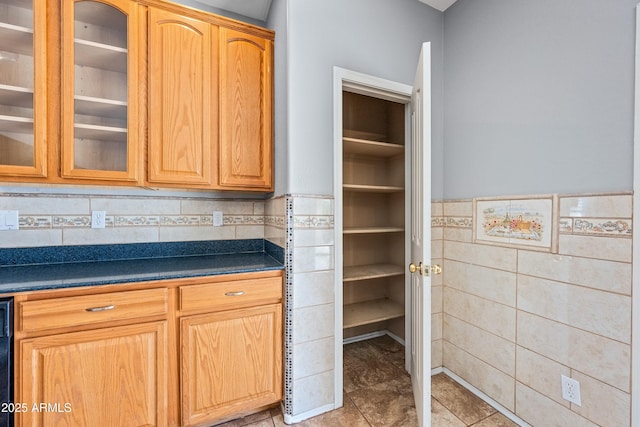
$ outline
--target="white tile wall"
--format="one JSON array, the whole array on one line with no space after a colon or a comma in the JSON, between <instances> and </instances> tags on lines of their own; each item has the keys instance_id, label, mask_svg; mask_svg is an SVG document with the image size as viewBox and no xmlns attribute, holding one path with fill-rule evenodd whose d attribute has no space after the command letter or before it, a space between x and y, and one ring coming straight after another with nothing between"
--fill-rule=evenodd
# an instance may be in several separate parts
<instances>
[{"instance_id":1,"label":"white tile wall","mask_svg":"<svg viewBox=\"0 0 640 427\"><path fill-rule=\"evenodd\" d=\"M292 200L293 253L292 270L292 337L293 371L291 389L293 399L289 415L296 416L334 404L335 348L334 242L333 217L333 198L293 195Z\"/></svg>"},{"instance_id":2,"label":"white tile wall","mask_svg":"<svg viewBox=\"0 0 640 427\"><path fill-rule=\"evenodd\" d=\"M444 270L443 365L497 401L533 426L630 426L631 280L632 195L628 194L559 197L559 246L556 254L522 249L499 247L473 243L472 226L466 219L473 208L473 201L444 202ZM560 375L572 377L581 383L582 407L572 404L561 398Z\"/></svg>"}]
</instances>

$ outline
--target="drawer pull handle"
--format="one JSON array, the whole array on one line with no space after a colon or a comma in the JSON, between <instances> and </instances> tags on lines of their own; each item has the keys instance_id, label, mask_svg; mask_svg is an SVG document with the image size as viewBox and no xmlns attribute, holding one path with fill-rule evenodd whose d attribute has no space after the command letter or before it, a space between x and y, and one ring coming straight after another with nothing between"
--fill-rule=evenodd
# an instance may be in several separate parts
<instances>
[{"instance_id":1,"label":"drawer pull handle","mask_svg":"<svg viewBox=\"0 0 640 427\"><path fill-rule=\"evenodd\" d=\"M228 296L240 296L245 294L245 291L237 291L235 292L226 292L225 295Z\"/></svg>"},{"instance_id":2,"label":"drawer pull handle","mask_svg":"<svg viewBox=\"0 0 640 427\"><path fill-rule=\"evenodd\" d=\"M98 307L86 308L86 311L89 312L98 312L111 310L115 308L115 305L108 305L106 306Z\"/></svg>"}]
</instances>

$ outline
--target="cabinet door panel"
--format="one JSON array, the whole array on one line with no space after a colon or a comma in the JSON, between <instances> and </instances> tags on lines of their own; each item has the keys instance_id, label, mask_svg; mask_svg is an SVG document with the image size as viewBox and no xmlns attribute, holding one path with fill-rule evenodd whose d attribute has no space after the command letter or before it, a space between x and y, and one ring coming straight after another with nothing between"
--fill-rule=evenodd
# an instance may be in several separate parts
<instances>
[{"instance_id":1,"label":"cabinet door panel","mask_svg":"<svg viewBox=\"0 0 640 427\"><path fill-rule=\"evenodd\" d=\"M129 0L77 0L63 2L62 19L62 108L61 174L65 178L134 182L138 180L140 167L140 145L138 133L139 120L137 92L138 88L138 4Z\"/></svg>"},{"instance_id":2,"label":"cabinet door panel","mask_svg":"<svg viewBox=\"0 0 640 427\"><path fill-rule=\"evenodd\" d=\"M225 28L220 28L220 104L221 111L220 134L220 185L223 187L255 189L272 189L273 138L272 131L272 79L273 43L270 41Z\"/></svg>"},{"instance_id":3,"label":"cabinet door panel","mask_svg":"<svg viewBox=\"0 0 640 427\"><path fill-rule=\"evenodd\" d=\"M21 374L16 401L26 403L29 410L21 415L22 423L18 425L41 426L66 425L85 426L166 426L167 386L166 372L167 368L167 321L137 325L27 339L20 341L20 366ZM33 405L42 403L55 405L54 410L32 411Z\"/></svg>"},{"instance_id":4,"label":"cabinet door panel","mask_svg":"<svg viewBox=\"0 0 640 427\"><path fill-rule=\"evenodd\" d=\"M184 318L181 323L182 339L182 412L184 425L193 425L216 421L228 416L277 402L282 398L282 304L274 304L265 306L222 312Z\"/></svg>"},{"instance_id":5,"label":"cabinet door panel","mask_svg":"<svg viewBox=\"0 0 640 427\"><path fill-rule=\"evenodd\" d=\"M213 41L217 35L217 28L208 23L180 16L164 10L149 8L149 107L148 180L153 183L188 184L212 184L213 148L217 143L217 110L213 103L217 93L215 80L213 76L216 70L213 60L217 58L217 48Z\"/></svg>"},{"instance_id":6,"label":"cabinet door panel","mask_svg":"<svg viewBox=\"0 0 640 427\"><path fill-rule=\"evenodd\" d=\"M45 177L47 173L46 138L47 91L46 60L47 49L45 25L47 4L45 0L31 0L19 2L4 0L0 0L0 175L26 177Z\"/></svg>"}]
</instances>

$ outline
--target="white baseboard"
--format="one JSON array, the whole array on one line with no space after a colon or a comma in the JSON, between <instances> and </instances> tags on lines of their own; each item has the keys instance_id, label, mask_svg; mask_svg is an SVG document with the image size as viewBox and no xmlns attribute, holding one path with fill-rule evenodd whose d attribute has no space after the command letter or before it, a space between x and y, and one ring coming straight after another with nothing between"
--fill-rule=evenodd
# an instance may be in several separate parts
<instances>
[{"instance_id":1,"label":"white baseboard","mask_svg":"<svg viewBox=\"0 0 640 427\"><path fill-rule=\"evenodd\" d=\"M348 338L344 339L343 342L344 345L366 340L375 338L387 335L399 343L404 346L406 341L395 334L387 330L383 330L381 331L377 331L369 333Z\"/></svg>"},{"instance_id":2,"label":"white baseboard","mask_svg":"<svg viewBox=\"0 0 640 427\"><path fill-rule=\"evenodd\" d=\"M283 415L284 423L289 425L292 424L297 423L316 416L321 414L327 412L337 409L334 404L329 404L300 414L294 415L289 415L285 414Z\"/></svg>"}]
</instances>

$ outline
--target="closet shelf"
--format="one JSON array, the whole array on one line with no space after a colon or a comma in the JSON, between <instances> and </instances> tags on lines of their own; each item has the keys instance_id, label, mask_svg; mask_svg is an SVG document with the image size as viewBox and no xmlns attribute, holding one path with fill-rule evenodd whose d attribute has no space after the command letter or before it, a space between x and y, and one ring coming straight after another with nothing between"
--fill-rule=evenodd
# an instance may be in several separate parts
<instances>
[{"instance_id":1,"label":"closet shelf","mask_svg":"<svg viewBox=\"0 0 640 427\"><path fill-rule=\"evenodd\" d=\"M356 184L343 184L343 190L347 191L358 192L390 193L404 192L404 187L400 186L380 185Z\"/></svg>"},{"instance_id":2,"label":"closet shelf","mask_svg":"<svg viewBox=\"0 0 640 427\"><path fill-rule=\"evenodd\" d=\"M344 137L343 140L343 148L344 154L356 154L377 157L391 157L405 153L404 152L404 146L397 144L360 139Z\"/></svg>"},{"instance_id":3,"label":"closet shelf","mask_svg":"<svg viewBox=\"0 0 640 427\"><path fill-rule=\"evenodd\" d=\"M404 305L393 301L389 299L380 299L345 305L343 308L343 328L349 328L370 324L404 316Z\"/></svg>"},{"instance_id":4,"label":"closet shelf","mask_svg":"<svg viewBox=\"0 0 640 427\"><path fill-rule=\"evenodd\" d=\"M0 22L0 51L4 51L12 53L25 55L29 56L33 56L33 30L29 28L18 26L3 22Z\"/></svg>"},{"instance_id":5,"label":"closet shelf","mask_svg":"<svg viewBox=\"0 0 640 427\"><path fill-rule=\"evenodd\" d=\"M391 264L373 264L371 265L345 266L343 270L343 281L346 282L364 280L395 276L402 275L405 273L403 266Z\"/></svg>"},{"instance_id":6,"label":"closet shelf","mask_svg":"<svg viewBox=\"0 0 640 427\"><path fill-rule=\"evenodd\" d=\"M355 227L351 228L343 228L343 234L368 234L389 233L396 233L405 231L403 227Z\"/></svg>"}]
</instances>

